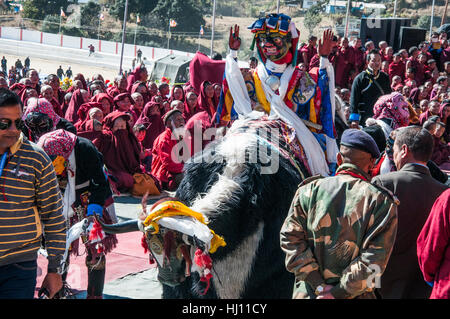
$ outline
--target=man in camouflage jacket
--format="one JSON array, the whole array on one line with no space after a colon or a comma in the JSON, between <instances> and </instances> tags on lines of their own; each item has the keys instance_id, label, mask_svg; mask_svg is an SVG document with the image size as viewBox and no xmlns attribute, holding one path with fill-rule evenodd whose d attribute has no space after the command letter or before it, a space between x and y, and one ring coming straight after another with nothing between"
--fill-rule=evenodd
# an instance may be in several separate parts
<instances>
[{"instance_id":1,"label":"man in camouflage jacket","mask_svg":"<svg viewBox=\"0 0 450 319\"><path fill-rule=\"evenodd\" d=\"M335 176L326 178L313 177L303 182L295 195L288 215L281 230L281 247L286 254L286 269L295 274L293 298L316 298L320 299L349 298L375 298L374 289L386 266L394 244L397 228L397 209L398 201L388 190L371 184L368 172L379 154L375 141L366 133L359 130L350 129L345 131L342 137L340 152L337 157L339 167Z\"/></svg>"}]
</instances>

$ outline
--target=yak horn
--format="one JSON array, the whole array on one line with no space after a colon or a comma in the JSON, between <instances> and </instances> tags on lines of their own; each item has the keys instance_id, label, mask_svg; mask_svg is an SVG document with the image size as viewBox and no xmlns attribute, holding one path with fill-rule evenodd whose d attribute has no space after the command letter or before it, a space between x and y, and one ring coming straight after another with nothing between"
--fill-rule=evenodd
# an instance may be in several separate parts
<instances>
[{"instance_id":1,"label":"yak horn","mask_svg":"<svg viewBox=\"0 0 450 319\"><path fill-rule=\"evenodd\" d=\"M96 219L101 225L105 233L112 234L127 233L129 232L140 231L138 224L139 221L136 219L120 223L114 224L105 224L100 221L94 213Z\"/></svg>"}]
</instances>

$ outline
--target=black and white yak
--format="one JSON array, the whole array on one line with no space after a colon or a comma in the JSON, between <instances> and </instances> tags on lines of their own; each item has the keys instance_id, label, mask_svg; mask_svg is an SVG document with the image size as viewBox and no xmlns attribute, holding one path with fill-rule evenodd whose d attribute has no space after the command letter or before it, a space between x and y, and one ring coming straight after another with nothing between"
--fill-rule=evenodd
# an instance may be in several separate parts
<instances>
[{"instance_id":1,"label":"black and white yak","mask_svg":"<svg viewBox=\"0 0 450 319\"><path fill-rule=\"evenodd\" d=\"M226 244L211 255L213 277L210 288L205 295L200 294L205 287L196 271L189 276L185 275L186 260L193 259L193 248L187 258L177 258L173 256L158 264L158 278L163 287L163 298L224 298L228 299L247 298L291 298L295 276L286 270L284 262L285 257L280 247L280 230L285 219L298 186L304 178L309 176L304 157L299 159L298 155L303 153L300 145L288 145L291 140L285 138L293 133L280 121L266 118L254 120L250 119L237 121L224 137L211 142L202 152L198 153L185 164L184 177L176 193L176 198L195 211L203 214L209 222L208 227L224 238ZM138 230L139 221L134 220L114 225L103 225L106 232L115 233Z\"/></svg>"}]
</instances>

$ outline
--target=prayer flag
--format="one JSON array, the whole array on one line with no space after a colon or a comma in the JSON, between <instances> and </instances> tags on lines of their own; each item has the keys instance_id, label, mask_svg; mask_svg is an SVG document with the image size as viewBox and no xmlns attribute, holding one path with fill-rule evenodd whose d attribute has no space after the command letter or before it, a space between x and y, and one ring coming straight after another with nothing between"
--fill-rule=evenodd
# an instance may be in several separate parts
<instances>
[{"instance_id":1,"label":"prayer flag","mask_svg":"<svg viewBox=\"0 0 450 319\"><path fill-rule=\"evenodd\" d=\"M61 9L61 14L60 12L61 17L66 17L66 16L62 8Z\"/></svg>"},{"instance_id":2,"label":"prayer flag","mask_svg":"<svg viewBox=\"0 0 450 319\"><path fill-rule=\"evenodd\" d=\"M170 27L176 27L177 26L177 22L173 19L170 19Z\"/></svg>"}]
</instances>

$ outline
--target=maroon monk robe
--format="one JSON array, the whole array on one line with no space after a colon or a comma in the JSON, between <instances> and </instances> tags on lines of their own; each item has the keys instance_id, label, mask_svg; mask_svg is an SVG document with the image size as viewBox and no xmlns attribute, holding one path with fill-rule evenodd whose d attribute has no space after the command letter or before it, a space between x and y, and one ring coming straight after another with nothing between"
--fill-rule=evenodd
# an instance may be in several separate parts
<instances>
[{"instance_id":1,"label":"maroon monk robe","mask_svg":"<svg viewBox=\"0 0 450 319\"><path fill-rule=\"evenodd\" d=\"M141 151L139 143L128 124L129 115L123 112L115 111L105 117L103 123L103 130L101 135L93 141L94 144L103 155L104 157L104 162L110 173L118 180L117 184L118 190L128 190L132 188L134 183L133 174L142 172L140 160L140 153ZM127 128L114 132L112 131L115 120L120 117L123 117L127 123Z\"/></svg>"},{"instance_id":2,"label":"maroon monk robe","mask_svg":"<svg viewBox=\"0 0 450 319\"><path fill-rule=\"evenodd\" d=\"M365 66L365 62L364 57L365 59L364 51L363 51L359 48L351 47L351 49L353 52L353 64L358 73L362 72Z\"/></svg>"},{"instance_id":3,"label":"maroon monk robe","mask_svg":"<svg viewBox=\"0 0 450 319\"><path fill-rule=\"evenodd\" d=\"M194 87L196 92L200 92L201 85L204 81L208 81L212 83L222 83L223 79L223 75L225 70L225 61L212 60L204 54L198 51L194 57L191 61L189 66L190 70L190 78L189 83Z\"/></svg>"},{"instance_id":4,"label":"maroon monk robe","mask_svg":"<svg viewBox=\"0 0 450 319\"><path fill-rule=\"evenodd\" d=\"M217 105L213 97L213 105L209 105L208 100L206 96L205 89L207 81L202 83L200 93L197 100L198 108L198 112L189 119L185 126L185 130L189 132L188 140L187 142L190 147L191 155L192 156L197 152L204 149L209 142L212 141L203 139L203 135L206 130L214 126L214 120L216 112ZM196 144L195 143L196 138L200 140L197 143L200 149L195 149ZM195 132L199 132L198 136L195 135Z\"/></svg>"},{"instance_id":5,"label":"maroon monk robe","mask_svg":"<svg viewBox=\"0 0 450 319\"><path fill-rule=\"evenodd\" d=\"M414 58L410 57L408 60L410 61L409 66L410 68L414 68L416 71L414 80L415 80L418 86L422 85L423 80L424 76L424 72L422 64Z\"/></svg>"},{"instance_id":6,"label":"maroon monk robe","mask_svg":"<svg viewBox=\"0 0 450 319\"><path fill-rule=\"evenodd\" d=\"M447 190L438 197L433 206L426 222L422 230L417 239L417 253L419 266L423 275L423 280L429 282L433 282L433 288L430 299L450 299L450 239L450 190Z\"/></svg>"},{"instance_id":7,"label":"maroon monk robe","mask_svg":"<svg viewBox=\"0 0 450 319\"><path fill-rule=\"evenodd\" d=\"M207 140L203 138L203 135L207 129L214 127L214 119L210 116L208 112L204 111L200 111L191 117L188 121L185 126L185 130L189 132L187 139L187 143L190 148L190 153L191 157L196 153L204 149L211 140Z\"/></svg>"},{"instance_id":8,"label":"maroon monk robe","mask_svg":"<svg viewBox=\"0 0 450 319\"><path fill-rule=\"evenodd\" d=\"M100 93L96 95L91 99L92 102L96 102L102 104L102 102L105 98L109 103L110 105L109 110L105 110L103 107L103 106L100 108L103 112L104 116L105 116L110 113L111 113L114 107L114 102L110 95L106 93Z\"/></svg>"},{"instance_id":9,"label":"maroon monk robe","mask_svg":"<svg viewBox=\"0 0 450 319\"><path fill-rule=\"evenodd\" d=\"M147 86L146 86L144 82L139 81L134 83L131 89L130 95L131 95L136 92L140 93L142 96L144 100L144 105L150 101L151 99L150 95L148 92ZM147 93L142 93L138 92L138 88L141 86L145 87Z\"/></svg>"},{"instance_id":10,"label":"maroon monk robe","mask_svg":"<svg viewBox=\"0 0 450 319\"><path fill-rule=\"evenodd\" d=\"M70 122L74 124L78 121L78 111L81 106L81 105L85 103L82 95L80 89L78 89L74 91L70 101L66 112L64 117Z\"/></svg>"},{"instance_id":11,"label":"maroon monk robe","mask_svg":"<svg viewBox=\"0 0 450 319\"><path fill-rule=\"evenodd\" d=\"M336 85L342 88L346 88L348 85L349 73L353 65L353 52L350 47L344 48L346 47L340 47L336 59L335 69L336 75Z\"/></svg>"},{"instance_id":12,"label":"maroon monk robe","mask_svg":"<svg viewBox=\"0 0 450 319\"><path fill-rule=\"evenodd\" d=\"M381 55L382 59L382 62L387 61L389 64L393 62L393 57L392 55L390 56L383 54Z\"/></svg>"},{"instance_id":13,"label":"maroon monk robe","mask_svg":"<svg viewBox=\"0 0 450 319\"><path fill-rule=\"evenodd\" d=\"M133 122L133 123L137 124L136 123L142 113L141 110L138 109L134 106L136 105L131 105L130 109L128 113L132 116Z\"/></svg>"},{"instance_id":14,"label":"maroon monk robe","mask_svg":"<svg viewBox=\"0 0 450 319\"><path fill-rule=\"evenodd\" d=\"M131 93L131 90L136 81L141 81L141 75L142 69L141 65L138 65L133 71L128 74L127 81L127 92Z\"/></svg>"},{"instance_id":15,"label":"maroon monk robe","mask_svg":"<svg viewBox=\"0 0 450 319\"><path fill-rule=\"evenodd\" d=\"M49 102L52 104L53 108L57 114L61 117L64 117L64 113L63 115L61 104L53 97L51 101Z\"/></svg>"},{"instance_id":16,"label":"maroon monk robe","mask_svg":"<svg viewBox=\"0 0 450 319\"><path fill-rule=\"evenodd\" d=\"M87 85L87 83L83 75L79 73L74 77L73 81L78 80L80 80L82 84L82 88L80 89L88 90ZM75 90L73 86L72 86L65 92L68 93L73 93Z\"/></svg>"},{"instance_id":17,"label":"maroon monk robe","mask_svg":"<svg viewBox=\"0 0 450 319\"><path fill-rule=\"evenodd\" d=\"M28 93L28 89L32 89L32 87L28 86L27 86L20 92L19 97L20 97L22 102L24 106L27 106L28 100L29 98Z\"/></svg>"},{"instance_id":18,"label":"maroon monk robe","mask_svg":"<svg viewBox=\"0 0 450 319\"><path fill-rule=\"evenodd\" d=\"M427 111L422 113L419 117L419 123L421 126L432 116L433 116L428 109Z\"/></svg>"},{"instance_id":19,"label":"maroon monk robe","mask_svg":"<svg viewBox=\"0 0 450 319\"><path fill-rule=\"evenodd\" d=\"M87 120L81 128L82 129L84 130L80 131L77 131L77 136L80 136L88 139L91 141L93 141L100 136L102 132L100 131L95 131L94 129L94 125L93 120Z\"/></svg>"},{"instance_id":20,"label":"maroon monk robe","mask_svg":"<svg viewBox=\"0 0 450 319\"><path fill-rule=\"evenodd\" d=\"M431 160L439 166L446 163L449 163L450 150L450 146L446 143L442 142L440 138L433 136L434 140L434 145Z\"/></svg>"},{"instance_id":21,"label":"maroon monk robe","mask_svg":"<svg viewBox=\"0 0 450 319\"><path fill-rule=\"evenodd\" d=\"M20 96L22 91L25 89L25 85L21 83L16 83L12 84L9 88L9 90L13 91L17 90L20 91L16 94Z\"/></svg>"},{"instance_id":22,"label":"maroon monk robe","mask_svg":"<svg viewBox=\"0 0 450 319\"><path fill-rule=\"evenodd\" d=\"M438 69L440 66L440 70L445 70L445 63L449 61L450 61L450 47L449 47L441 51L440 57L438 63L441 65L438 65Z\"/></svg>"},{"instance_id":23,"label":"maroon monk robe","mask_svg":"<svg viewBox=\"0 0 450 319\"><path fill-rule=\"evenodd\" d=\"M124 93L127 91L121 92L118 87L114 86L111 87L107 88L107 94L111 97L113 98L118 95L122 93Z\"/></svg>"},{"instance_id":24,"label":"maroon monk robe","mask_svg":"<svg viewBox=\"0 0 450 319\"><path fill-rule=\"evenodd\" d=\"M155 107L159 110L160 106L159 103L153 102L148 102L145 106L142 112L135 125L138 124L142 124L146 126L146 136L142 142L142 146L146 149L152 149L155 139L166 129L160 115L158 114L151 114Z\"/></svg>"},{"instance_id":25,"label":"maroon monk robe","mask_svg":"<svg viewBox=\"0 0 450 319\"><path fill-rule=\"evenodd\" d=\"M58 88L57 95L57 97L55 97L60 105L62 107L64 103L64 99L66 92L60 88Z\"/></svg>"},{"instance_id":26,"label":"maroon monk robe","mask_svg":"<svg viewBox=\"0 0 450 319\"><path fill-rule=\"evenodd\" d=\"M396 63L392 62L389 66L389 76L391 81L394 76L400 76L402 80L402 82L405 78L406 69L405 64L403 61L398 62L400 63Z\"/></svg>"},{"instance_id":27,"label":"maroon monk robe","mask_svg":"<svg viewBox=\"0 0 450 319\"><path fill-rule=\"evenodd\" d=\"M302 57L303 58L303 53L306 53L307 58L307 62L302 59L307 68L308 71L310 62L312 59L317 53L317 49L315 47L311 47L308 45L306 45L301 48L299 53Z\"/></svg>"},{"instance_id":28,"label":"maroon monk robe","mask_svg":"<svg viewBox=\"0 0 450 319\"><path fill-rule=\"evenodd\" d=\"M197 99L197 102L199 111L206 111L212 116L216 111L218 104L219 101L217 100L215 94L211 100L212 102L212 106L208 101L208 99L206 95L205 89L207 85L211 85L212 86L213 84L207 81L205 81L201 84L200 89L200 94Z\"/></svg>"},{"instance_id":29,"label":"maroon monk robe","mask_svg":"<svg viewBox=\"0 0 450 319\"><path fill-rule=\"evenodd\" d=\"M186 99L184 103L183 118L184 118L186 123L187 123L190 118L200 111L198 105L198 103L196 102L193 108L193 109L192 113L188 104L187 99Z\"/></svg>"},{"instance_id":30,"label":"maroon monk robe","mask_svg":"<svg viewBox=\"0 0 450 319\"><path fill-rule=\"evenodd\" d=\"M78 120L74 125L77 130L78 133L78 131L82 131L86 130L85 125L88 120L90 120L89 115L89 111L93 108L97 108L102 109L102 105L100 103L96 102L89 102L81 105L77 113L78 115Z\"/></svg>"},{"instance_id":31,"label":"maroon monk robe","mask_svg":"<svg viewBox=\"0 0 450 319\"><path fill-rule=\"evenodd\" d=\"M175 186L174 184L175 176L183 171L184 164L182 163L175 162L172 156L172 150L179 142L172 137L172 131L169 127L164 132L159 135L155 141L154 146L152 150L152 167L151 174L159 181L161 185L168 182L168 189L173 190Z\"/></svg>"}]
</instances>

